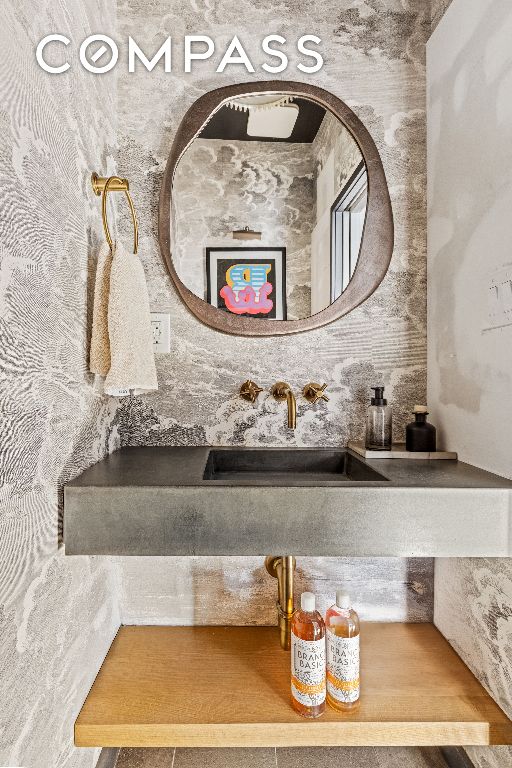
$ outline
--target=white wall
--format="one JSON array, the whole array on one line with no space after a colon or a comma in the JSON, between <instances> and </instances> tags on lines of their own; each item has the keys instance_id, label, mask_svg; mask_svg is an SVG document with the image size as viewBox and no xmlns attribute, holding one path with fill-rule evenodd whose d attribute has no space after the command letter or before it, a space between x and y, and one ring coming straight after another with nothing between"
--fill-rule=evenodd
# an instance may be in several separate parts
<instances>
[{"instance_id":1,"label":"white wall","mask_svg":"<svg viewBox=\"0 0 512 768\"><path fill-rule=\"evenodd\" d=\"M441 445L459 452L459 459L512 478L511 424L512 350L512 298L503 279L512 272L512 4L507 0L453 0L427 45L428 151L428 400L432 421L440 428ZM435 623L506 712L512 717L512 563L510 559L483 559L435 560ZM512 766L512 749L471 749L467 752L478 767Z\"/></svg>"},{"instance_id":2,"label":"white wall","mask_svg":"<svg viewBox=\"0 0 512 768\"><path fill-rule=\"evenodd\" d=\"M510 286L502 291L504 303L508 300L508 311L489 306L498 272L512 280L512 51L512 7L509 0L454 0L428 44L428 316L428 393L432 419L440 425L443 446L458 451L463 460L512 478L512 452L509 447L512 412L512 298Z\"/></svg>"}]
</instances>

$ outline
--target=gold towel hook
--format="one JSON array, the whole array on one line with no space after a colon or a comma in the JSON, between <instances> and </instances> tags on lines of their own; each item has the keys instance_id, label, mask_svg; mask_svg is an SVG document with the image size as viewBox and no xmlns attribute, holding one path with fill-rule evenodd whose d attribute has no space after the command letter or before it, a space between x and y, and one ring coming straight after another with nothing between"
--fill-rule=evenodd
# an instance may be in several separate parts
<instances>
[{"instance_id":1,"label":"gold towel hook","mask_svg":"<svg viewBox=\"0 0 512 768\"><path fill-rule=\"evenodd\" d=\"M105 235L111 251L113 250L113 242L108 225L107 210L107 198L108 192L115 191L124 191L129 205L133 223L134 231L134 254L138 253L138 224L134 205L129 190L129 183L127 179L113 176L107 178L99 177L93 172L91 182L96 195L102 195L102 217Z\"/></svg>"}]
</instances>

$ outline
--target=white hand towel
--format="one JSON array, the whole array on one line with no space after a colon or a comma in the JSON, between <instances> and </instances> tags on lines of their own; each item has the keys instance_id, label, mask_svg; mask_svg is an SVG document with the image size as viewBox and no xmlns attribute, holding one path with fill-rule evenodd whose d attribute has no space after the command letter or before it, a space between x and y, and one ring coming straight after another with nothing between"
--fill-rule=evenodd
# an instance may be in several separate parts
<instances>
[{"instance_id":1,"label":"white hand towel","mask_svg":"<svg viewBox=\"0 0 512 768\"><path fill-rule=\"evenodd\" d=\"M110 248L105 242L100 249L98 258L94 294L93 316L89 368L92 373L106 376L111 367L110 348L108 330L108 310L110 286L110 275L112 260Z\"/></svg>"},{"instance_id":2,"label":"white hand towel","mask_svg":"<svg viewBox=\"0 0 512 768\"><path fill-rule=\"evenodd\" d=\"M135 395L158 389L158 384L154 357L149 300L144 271L140 260L137 255L129 252L118 242L114 250L110 272L110 286L108 308L108 331L110 350L111 366L106 376L104 390L106 394L117 396L128 394L127 390L132 390Z\"/></svg>"}]
</instances>

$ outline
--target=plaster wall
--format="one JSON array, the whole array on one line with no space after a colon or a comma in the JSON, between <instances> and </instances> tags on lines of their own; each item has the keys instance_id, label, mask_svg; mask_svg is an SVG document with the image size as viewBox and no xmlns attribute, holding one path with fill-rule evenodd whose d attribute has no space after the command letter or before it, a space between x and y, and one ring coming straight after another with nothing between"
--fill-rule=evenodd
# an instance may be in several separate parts
<instances>
[{"instance_id":1,"label":"plaster wall","mask_svg":"<svg viewBox=\"0 0 512 768\"><path fill-rule=\"evenodd\" d=\"M512 83L512 57L509 44L512 33L512 9L508 0L453 0L427 45L428 121L428 399L432 421L440 426L441 445L459 452L459 459L512 478L508 398L512 381L512 318L508 275L512 280L512 259L510 255L512 188L512 152L509 139L512 126L510 91ZM508 559L440 559L435 564L435 623L502 707L512 717L512 561ZM512 749L471 749L467 750L478 768L512 766Z\"/></svg>"}]
</instances>

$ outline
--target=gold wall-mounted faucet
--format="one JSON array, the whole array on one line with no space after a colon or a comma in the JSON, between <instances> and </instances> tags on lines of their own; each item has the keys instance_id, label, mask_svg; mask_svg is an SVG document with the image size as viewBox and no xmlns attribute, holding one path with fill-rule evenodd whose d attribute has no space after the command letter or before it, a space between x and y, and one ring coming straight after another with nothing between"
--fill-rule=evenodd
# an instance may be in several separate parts
<instances>
[{"instance_id":1,"label":"gold wall-mounted faucet","mask_svg":"<svg viewBox=\"0 0 512 768\"><path fill-rule=\"evenodd\" d=\"M270 391L273 397L278 401L287 401L288 411L288 426L291 430L296 428L297 408L295 397L291 388L286 382L278 382L273 385Z\"/></svg>"},{"instance_id":2,"label":"gold wall-mounted faucet","mask_svg":"<svg viewBox=\"0 0 512 768\"><path fill-rule=\"evenodd\" d=\"M297 405L295 396L289 384L285 382L279 381L271 387L270 392L274 399L280 402L286 401L288 412L288 427L293 430L296 428L297 414ZM304 386L302 393L304 397L309 403L314 404L319 400L329 401L329 397L324 393L328 385L311 382ZM254 404L263 389L249 379L240 386L239 393L242 398Z\"/></svg>"}]
</instances>

